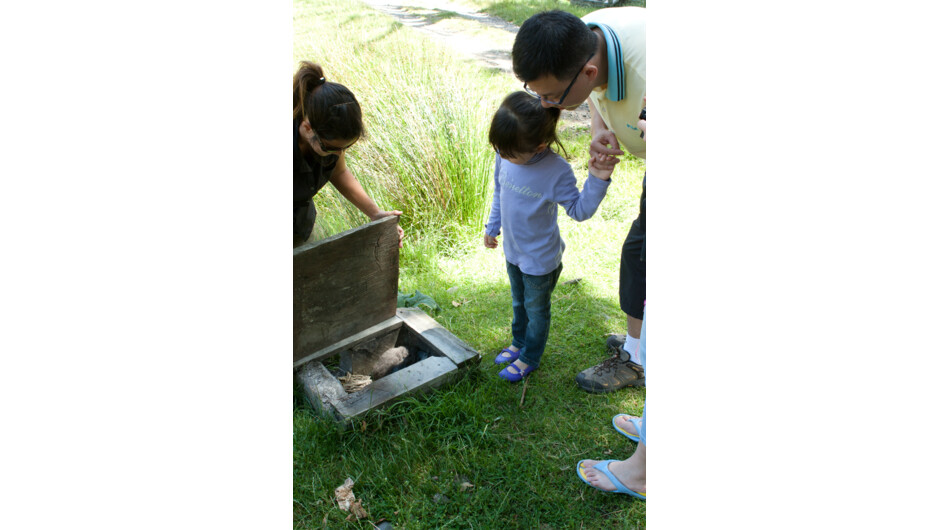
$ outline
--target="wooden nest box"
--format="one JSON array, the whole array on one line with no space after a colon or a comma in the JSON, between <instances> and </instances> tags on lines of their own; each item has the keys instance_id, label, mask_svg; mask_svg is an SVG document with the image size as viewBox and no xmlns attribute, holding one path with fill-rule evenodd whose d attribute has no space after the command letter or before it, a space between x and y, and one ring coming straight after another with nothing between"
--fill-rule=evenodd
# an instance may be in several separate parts
<instances>
[{"instance_id":1,"label":"wooden nest box","mask_svg":"<svg viewBox=\"0 0 940 530\"><path fill-rule=\"evenodd\" d=\"M397 217L384 218L322 240L294 248L294 365L295 377L310 402L327 415L343 423L369 410L384 405L405 394L438 387L462 369L479 362L480 355L418 308L397 308L399 260ZM344 389L341 380L348 382L355 378L369 383L359 390Z\"/></svg>"}]
</instances>

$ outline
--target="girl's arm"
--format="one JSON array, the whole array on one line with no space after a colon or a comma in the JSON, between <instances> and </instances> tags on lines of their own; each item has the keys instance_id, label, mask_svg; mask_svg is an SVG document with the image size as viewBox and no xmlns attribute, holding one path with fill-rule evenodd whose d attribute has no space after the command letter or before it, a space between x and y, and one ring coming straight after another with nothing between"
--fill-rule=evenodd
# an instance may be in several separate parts
<instances>
[{"instance_id":1,"label":"girl's arm","mask_svg":"<svg viewBox=\"0 0 940 530\"><path fill-rule=\"evenodd\" d=\"M330 181L342 195L367 216L371 221L386 216L379 213L388 213L382 211L371 197L366 193L361 184L350 171L345 162L345 152L339 154L339 158L330 176ZM401 211L396 213L400 215Z\"/></svg>"},{"instance_id":2,"label":"girl's arm","mask_svg":"<svg viewBox=\"0 0 940 530\"><path fill-rule=\"evenodd\" d=\"M402 211L385 211L380 209L375 202L366 192L360 183L351 172L345 162L345 152L341 152L329 180L339 192L372 221L392 215L402 216ZM402 227L398 226L400 248L401 247L404 234Z\"/></svg>"},{"instance_id":3,"label":"girl's arm","mask_svg":"<svg viewBox=\"0 0 940 530\"><path fill-rule=\"evenodd\" d=\"M607 167L600 163L597 158L592 156L589 160L588 166L589 174L605 181L609 181L613 171L613 167Z\"/></svg>"},{"instance_id":4,"label":"girl's arm","mask_svg":"<svg viewBox=\"0 0 940 530\"><path fill-rule=\"evenodd\" d=\"M596 212L601 202L606 195L610 182L608 173L606 180L599 178L590 173L581 192L577 187L577 183L572 169L569 165L566 171L558 181L555 190L556 202L564 207L568 216L579 222L591 218Z\"/></svg>"},{"instance_id":5,"label":"girl's arm","mask_svg":"<svg viewBox=\"0 0 940 530\"><path fill-rule=\"evenodd\" d=\"M498 154L495 158L494 169L494 180L495 184L490 216L485 228L485 234L493 238L497 237L500 233L501 223L500 186L499 178L500 160Z\"/></svg>"}]
</instances>

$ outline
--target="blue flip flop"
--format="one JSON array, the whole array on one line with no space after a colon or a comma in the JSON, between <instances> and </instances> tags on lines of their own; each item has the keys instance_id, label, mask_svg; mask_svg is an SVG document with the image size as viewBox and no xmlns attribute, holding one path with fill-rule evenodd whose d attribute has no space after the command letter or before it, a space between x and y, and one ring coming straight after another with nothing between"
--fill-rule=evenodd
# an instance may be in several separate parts
<instances>
[{"instance_id":1,"label":"blue flip flop","mask_svg":"<svg viewBox=\"0 0 940 530\"><path fill-rule=\"evenodd\" d=\"M626 414L617 414L612 418L612 423L616 431L620 433L632 441L639 442L640 438L637 436L629 433L625 431L616 424L616 419L622 416L629 417L629 420L634 426L639 433L641 430L639 423L640 418L635 418L630 416Z\"/></svg>"},{"instance_id":2,"label":"blue flip flop","mask_svg":"<svg viewBox=\"0 0 940 530\"><path fill-rule=\"evenodd\" d=\"M538 367L529 366L520 372L518 367L513 364L512 363L498 373L498 376L510 382L517 382L522 380ZM511 368L516 371L510 371Z\"/></svg>"},{"instance_id":3,"label":"blue flip flop","mask_svg":"<svg viewBox=\"0 0 940 530\"><path fill-rule=\"evenodd\" d=\"M612 491L602 490L592 485L584 474L584 470L583 466L584 460L578 461L578 468L577 473L580 479L587 484L592 487L606 493L622 493L627 494L645 501L646 499L646 493L639 493L629 489L613 476L613 475L608 469L608 465L616 460L610 460L600 461L592 468L601 472L608 477L616 489Z\"/></svg>"},{"instance_id":4,"label":"blue flip flop","mask_svg":"<svg viewBox=\"0 0 940 530\"><path fill-rule=\"evenodd\" d=\"M514 362L518 358L521 353L521 349L515 352L514 352L508 347L502 350L493 361L496 365L503 364L508 362L510 363Z\"/></svg>"}]
</instances>

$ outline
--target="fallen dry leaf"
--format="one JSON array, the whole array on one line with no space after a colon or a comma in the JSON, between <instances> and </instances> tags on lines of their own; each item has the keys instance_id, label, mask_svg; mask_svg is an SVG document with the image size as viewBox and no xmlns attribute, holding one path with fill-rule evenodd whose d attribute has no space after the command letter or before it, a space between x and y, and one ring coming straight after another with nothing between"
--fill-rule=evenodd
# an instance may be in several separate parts
<instances>
[{"instance_id":1,"label":"fallen dry leaf","mask_svg":"<svg viewBox=\"0 0 940 530\"><path fill-rule=\"evenodd\" d=\"M351 505L355 500L355 496L352 491L352 487L355 483L351 478L347 478L343 484L335 489L334 493L336 501L341 510L345 511L349 511Z\"/></svg>"},{"instance_id":2,"label":"fallen dry leaf","mask_svg":"<svg viewBox=\"0 0 940 530\"><path fill-rule=\"evenodd\" d=\"M350 509L350 515L345 519L348 521L356 520L370 517L365 510L361 505L361 500L357 500L351 504Z\"/></svg>"},{"instance_id":3,"label":"fallen dry leaf","mask_svg":"<svg viewBox=\"0 0 940 530\"><path fill-rule=\"evenodd\" d=\"M468 482L464 482L460 484L460 492L464 492L474 487L473 483Z\"/></svg>"}]
</instances>

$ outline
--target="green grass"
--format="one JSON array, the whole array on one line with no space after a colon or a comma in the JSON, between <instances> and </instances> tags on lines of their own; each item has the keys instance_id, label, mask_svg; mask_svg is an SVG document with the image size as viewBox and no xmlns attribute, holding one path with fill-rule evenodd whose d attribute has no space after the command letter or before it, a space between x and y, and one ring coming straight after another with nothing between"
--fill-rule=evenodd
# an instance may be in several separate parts
<instances>
[{"instance_id":1,"label":"green grass","mask_svg":"<svg viewBox=\"0 0 940 530\"><path fill-rule=\"evenodd\" d=\"M619 495L605 495L584 485L575 475L576 461L586 458L626 458L636 446L611 428L610 417L619 412L642 413L645 389L627 389L607 395L584 394L573 382L577 372L604 359L605 334L625 331L626 320L617 303L620 247L636 212L645 162L628 156L615 172L608 194L594 218L578 224L561 213L558 221L567 246L560 283L553 295L553 321L542 367L529 378L524 404L520 406L523 385L511 385L497 378L493 354L509 343L511 302L502 249L484 249L481 232L491 199L493 154L485 139L490 116L504 95L519 85L510 75L494 72L440 48L437 44L358 3L335 0L295 2L295 62L306 58L324 65L327 77L347 84L362 102L369 136L349 151L349 166L382 207L406 210L402 223L409 234L400 258L400 291L428 293L442 307L431 316L483 355L482 361L452 384L430 394L402 399L383 409L369 412L347 432L318 417L300 393L294 393L294 519L296 528L373 528L368 521L348 522L333 500L333 490L349 477L356 481L353 491L374 522L386 517L397 529L476 528L645 528L645 503ZM319 235L332 233L366 221L328 186L316 196ZM561 136L580 181L586 177L587 130L562 123ZM459 489L463 480L475 485L466 492ZM424 194L410 203L402 194ZM447 496L448 502L434 501L437 494Z\"/></svg>"}]
</instances>

